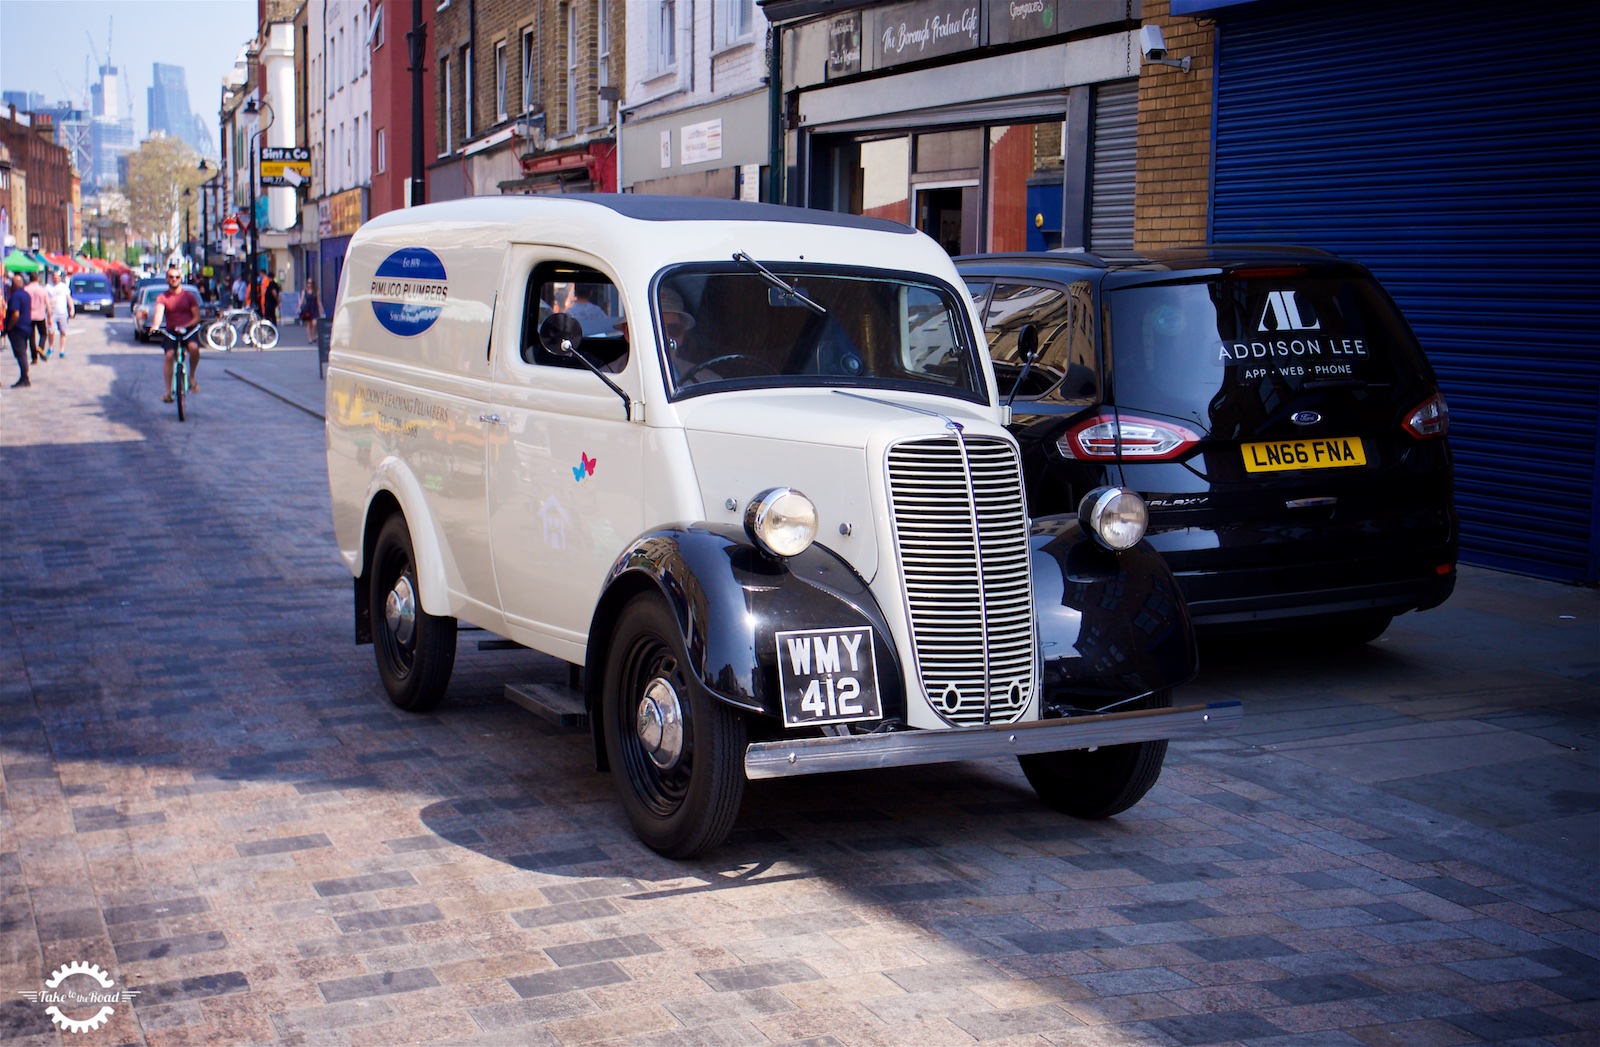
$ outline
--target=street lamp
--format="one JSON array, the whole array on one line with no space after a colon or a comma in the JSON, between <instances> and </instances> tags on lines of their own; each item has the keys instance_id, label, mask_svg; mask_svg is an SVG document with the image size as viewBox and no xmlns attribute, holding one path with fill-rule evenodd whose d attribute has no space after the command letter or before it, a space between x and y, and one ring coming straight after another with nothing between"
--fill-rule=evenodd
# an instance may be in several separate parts
<instances>
[{"instance_id":1,"label":"street lamp","mask_svg":"<svg viewBox=\"0 0 1600 1047\"><path fill-rule=\"evenodd\" d=\"M264 108L268 114L267 122L252 133L250 143L250 168L249 172L250 196L250 258L247 268L252 284L258 275L259 259L259 240L257 210L257 183L259 175L259 163L257 157L257 141L260 135L269 129L275 119L275 115L270 104L252 97L244 105L244 112L254 115Z\"/></svg>"},{"instance_id":2,"label":"street lamp","mask_svg":"<svg viewBox=\"0 0 1600 1047\"><path fill-rule=\"evenodd\" d=\"M214 181L221 172L210 167L205 158L200 159L197 171L206 176L201 183L202 216L200 242L200 258L202 270L209 261L209 246L210 242L209 211L208 205Z\"/></svg>"},{"instance_id":3,"label":"street lamp","mask_svg":"<svg viewBox=\"0 0 1600 1047\"><path fill-rule=\"evenodd\" d=\"M183 202L184 226L183 252L186 259L189 255L191 243L190 224L190 202L194 195L191 188L186 187L181 194Z\"/></svg>"}]
</instances>

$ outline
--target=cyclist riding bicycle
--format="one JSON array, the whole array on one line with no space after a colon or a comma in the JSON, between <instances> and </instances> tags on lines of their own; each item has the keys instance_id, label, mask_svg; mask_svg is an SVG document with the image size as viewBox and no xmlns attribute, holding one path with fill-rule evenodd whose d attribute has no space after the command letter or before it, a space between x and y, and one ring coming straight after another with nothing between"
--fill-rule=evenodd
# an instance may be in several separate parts
<instances>
[{"instance_id":1,"label":"cyclist riding bicycle","mask_svg":"<svg viewBox=\"0 0 1600 1047\"><path fill-rule=\"evenodd\" d=\"M200 354L198 337L201 306L194 294L182 285L182 278L178 268L168 268L166 277L169 290L157 297L152 322L152 330L162 330L164 319L169 321L166 326L171 333L164 354L165 393L161 402L172 403L172 386L176 347L181 339L187 346L189 381L189 393L199 392L198 384L195 378Z\"/></svg>"}]
</instances>

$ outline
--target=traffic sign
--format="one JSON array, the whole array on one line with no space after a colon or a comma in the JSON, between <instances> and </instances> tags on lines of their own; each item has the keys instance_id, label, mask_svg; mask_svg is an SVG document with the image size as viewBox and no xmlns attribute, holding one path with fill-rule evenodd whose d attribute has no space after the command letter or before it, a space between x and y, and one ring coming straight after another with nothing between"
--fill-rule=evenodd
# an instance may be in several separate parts
<instances>
[{"instance_id":1,"label":"traffic sign","mask_svg":"<svg viewBox=\"0 0 1600 1047\"><path fill-rule=\"evenodd\" d=\"M221 231L226 235L231 237L238 234L240 230L240 225L236 218L230 215L221 223Z\"/></svg>"}]
</instances>

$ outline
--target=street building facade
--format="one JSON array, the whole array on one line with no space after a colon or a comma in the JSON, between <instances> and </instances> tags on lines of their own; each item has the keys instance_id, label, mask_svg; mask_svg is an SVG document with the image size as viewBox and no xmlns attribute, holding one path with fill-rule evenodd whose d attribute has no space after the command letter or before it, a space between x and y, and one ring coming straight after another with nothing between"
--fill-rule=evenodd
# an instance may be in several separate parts
<instances>
[{"instance_id":1,"label":"street building facade","mask_svg":"<svg viewBox=\"0 0 1600 1047\"><path fill-rule=\"evenodd\" d=\"M627 89L619 131L619 183L623 191L752 200L770 199L764 192L770 158L768 70L769 25L762 9L752 0L718 0L714 3L683 3L678 0L652 0L627 7Z\"/></svg>"},{"instance_id":2,"label":"street building facade","mask_svg":"<svg viewBox=\"0 0 1600 1047\"><path fill-rule=\"evenodd\" d=\"M70 155L65 148L55 143L53 126L48 118L21 112L9 107L0 117L0 139L10 154L13 205L10 216L13 237L18 247L66 254L74 249L72 217L73 188ZM25 206L19 210L14 204L19 196Z\"/></svg>"},{"instance_id":3,"label":"street building facade","mask_svg":"<svg viewBox=\"0 0 1600 1047\"><path fill-rule=\"evenodd\" d=\"M413 126L421 130L425 164L435 159L436 93L434 86L433 25L437 5L425 2L416 10L410 0L371 0L368 41L372 106L372 127L369 214L373 216L408 206L412 203ZM420 36L424 82L420 114L414 114L410 46L414 15L421 16L415 30ZM327 289L329 307L334 288Z\"/></svg>"},{"instance_id":4,"label":"street building facade","mask_svg":"<svg viewBox=\"0 0 1600 1047\"><path fill-rule=\"evenodd\" d=\"M615 120L625 59L625 26L630 6L613 0L520 3L507 0L440 5L435 16L436 33L426 49L434 64L435 138L428 172L430 201L510 193L613 192L617 187Z\"/></svg>"},{"instance_id":5,"label":"street building facade","mask_svg":"<svg viewBox=\"0 0 1600 1047\"><path fill-rule=\"evenodd\" d=\"M974 0L924 0L884 5L822 5L806 0L776 0L763 6L775 26L780 135L773 135L772 156L782 156L777 198L792 204L878 216L904 222L932 236L952 254L1073 247L1103 251L1133 248L1143 5L1115 0L1042 0L1026 4L982 4Z\"/></svg>"}]
</instances>

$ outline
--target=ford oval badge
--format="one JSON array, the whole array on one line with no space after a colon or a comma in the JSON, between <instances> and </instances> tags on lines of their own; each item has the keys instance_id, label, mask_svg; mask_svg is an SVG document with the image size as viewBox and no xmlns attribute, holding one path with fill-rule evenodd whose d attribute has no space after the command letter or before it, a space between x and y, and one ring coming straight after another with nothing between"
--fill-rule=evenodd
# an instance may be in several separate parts
<instances>
[{"instance_id":1,"label":"ford oval badge","mask_svg":"<svg viewBox=\"0 0 1600 1047\"><path fill-rule=\"evenodd\" d=\"M1322 417L1318 412L1312 411L1301 411L1294 413L1291 417L1291 421L1295 424L1301 426L1309 426L1314 425L1322 421Z\"/></svg>"}]
</instances>

